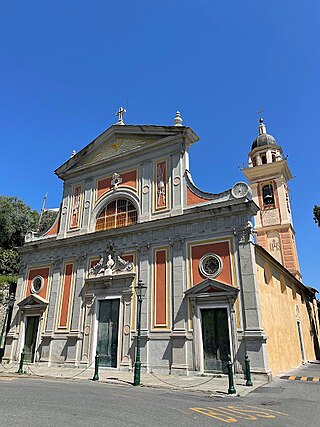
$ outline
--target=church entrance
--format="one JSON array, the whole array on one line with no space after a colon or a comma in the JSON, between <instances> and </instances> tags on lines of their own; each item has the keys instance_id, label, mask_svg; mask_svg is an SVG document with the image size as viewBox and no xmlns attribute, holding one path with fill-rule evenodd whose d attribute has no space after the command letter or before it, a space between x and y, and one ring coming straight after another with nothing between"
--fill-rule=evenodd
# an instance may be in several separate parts
<instances>
[{"instance_id":1,"label":"church entrance","mask_svg":"<svg viewBox=\"0 0 320 427\"><path fill-rule=\"evenodd\" d=\"M37 338L38 333L39 321L40 317L38 316L27 316L26 319L25 340L24 344L25 360L26 362L33 363L35 354Z\"/></svg>"},{"instance_id":2,"label":"church entrance","mask_svg":"<svg viewBox=\"0 0 320 427\"><path fill-rule=\"evenodd\" d=\"M228 313L227 308L203 308L201 311L202 337L203 347L203 364L204 372L211 373L220 372L227 373L228 354L230 354L229 327L228 324Z\"/></svg>"},{"instance_id":3,"label":"church entrance","mask_svg":"<svg viewBox=\"0 0 320 427\"><path fill-rule=\"evenodd\" d=\"M104 367L110 367L117 368L118 340L119 313L120 299L108 299L99 301L98 322L97 347L97 351L100 357L99 364Z\"/></svg>"}]
</instances>

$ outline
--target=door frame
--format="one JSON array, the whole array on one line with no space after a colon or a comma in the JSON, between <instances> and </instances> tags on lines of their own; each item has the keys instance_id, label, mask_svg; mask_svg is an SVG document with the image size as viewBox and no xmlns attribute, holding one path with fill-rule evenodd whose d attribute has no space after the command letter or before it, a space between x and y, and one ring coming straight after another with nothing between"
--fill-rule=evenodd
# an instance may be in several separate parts
<instances>
[{"instance_id":1,"label":"door frame","mask_svg":"<svg viewBox=\"0 0 320 427\"><path fill-rule=\"evenodd\" d=\"M118 327L118 337L117 360L117 367L101 367L101 369L110 369L119 370L120 366L121 355L122 341L122 329L123 309L122 296L118 295L113 296L99 297L95 299L95 304L94 308L95 312L94 322L94 326L93 343L91 353L91 362L95 361L97 342L99 320L98 322L100 306L100 301L109 300L114 300L118 299L119 301Z\"/></svg>"},{"instance_id":2,"label":"door frame","mask_svg":"<svg viewBox=\"0 0 320 427\"><path fill-rule=\"evenodd\" d=\"M35 345L34 360L31 362L26 362L34 364L36 360L37 349L39 346L41 338L40 336L41 326L42 315L37 313L29 313L24 315L24 318L22 323L23 331L22 335L23 339L21 340L20 351L20 355L25 346L26 333L27 323L27 318L32 317L37 317L39 318L37 332L36 336Z\"/></svg>"},{"instance_id":3,"label":"door frame","mask_svg":"<svg viewBox=\"0 0 320 427\"><path fill-rule=\"evenodd\" d=\"M297 322L298 332L298 336L300 348L301 354L302 364L305 364L306 362L306 356L304 344L302 327L301 324L301 320L299 319L297 319L296 324Z\"/></svg>"},{"instance_id":4,"label":"door frame","mask_svg":"<svg viewBox=\"0 0 320 427\"><path fill-rule=\"evenodd\" d=\"M209 303L207 304L197 304L197 326L199 341L199 355L200 373L205 375L204 364L204 352L203 345L202 322L202 316L201 309L211 309L222 308L227 310L228 334L229 332L229 346L230 350L231 360L233 360L233 346L232 327L230 307L228 303Z\"/></svg>"}]
</instances>

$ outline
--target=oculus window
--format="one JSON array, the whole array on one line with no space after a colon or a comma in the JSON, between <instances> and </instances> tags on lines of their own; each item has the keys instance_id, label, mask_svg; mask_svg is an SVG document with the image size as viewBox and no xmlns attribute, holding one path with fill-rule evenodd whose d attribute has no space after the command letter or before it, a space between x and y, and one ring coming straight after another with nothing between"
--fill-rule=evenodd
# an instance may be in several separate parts
<instances>
[{"instance_id":1,"label":"oculus window","mask_svg":"<svg viewBox=\"0 0 320 427\"><path fill-rule=\"evenodd\" d=\"M31 283L31 293L34 294L38 294L42 289L44 284L44 280L42 276L35 276Z\"/></svg>"},{"instance_id":2,"label":"oculus window","mask_svg":"<svg viewBox=\"0 0 320 427\"><path fill-rule=\"evenodd\" d=\"M221 271L222 269L222 261L220 257L218 255L209 253L205 255L200 259L199 264L199 269L200 271L205 277L212 278L216 277Z\"/></svg>"}]
</instances>

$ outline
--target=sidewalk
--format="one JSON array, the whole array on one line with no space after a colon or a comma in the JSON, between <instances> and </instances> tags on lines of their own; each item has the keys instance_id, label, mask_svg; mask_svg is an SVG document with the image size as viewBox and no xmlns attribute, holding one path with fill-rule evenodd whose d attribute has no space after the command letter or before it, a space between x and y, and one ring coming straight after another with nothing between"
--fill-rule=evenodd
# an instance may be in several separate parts
<instances>
[{"instance_id":1,"label":"sidewalk","mask_svg":"<svg viewBox=\"0 0 320 427\"><path fill-rule=\"evenodd\" d=\"M212 395L228 396L228 377L224 375L223 377L201 376L183 376L148 373L141 371L141 386L148 387L170 389L201 392L208 393ZM94 369L91 367L85 369L77 368L53 367L45 367L26 364L24 367L25 375L17 375L19 364L0 364L0 377L38 378L72 380L91 380L94 374ZM133 372L125 372L100 368L99 371L99 382L111 384L115 384L127 386L132 386L133 380ZM244 396L260 386L266 384L266 381L253 381L253 386L249 387L245 386L245 380L236 378L234 379L237 395Z\"/></svg>"}]
</instances>

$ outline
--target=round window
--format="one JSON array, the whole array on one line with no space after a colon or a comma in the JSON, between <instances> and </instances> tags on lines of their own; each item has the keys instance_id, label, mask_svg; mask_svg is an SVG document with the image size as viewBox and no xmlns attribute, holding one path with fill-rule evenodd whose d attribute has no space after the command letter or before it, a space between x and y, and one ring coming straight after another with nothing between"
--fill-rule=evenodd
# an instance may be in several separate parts
<instances>
[{"instance_id":1,"label":"round window","mask_svg":"<svg viewBox=\"0 0 320 427\"><path fill-rule=\"evenodd\" d=\"M32 280L31 287L31 292L37 294L42 290L44 284L44 280L43 277L39 276L37 276Z\"/></svg>"},{"instance_id":2,"label":"round window","mask_svg":"<svg viewBox=\"0 0 320 427\"><path fill-rule=\"evenodd\" d=\"M212 278L216 277L221 271L222 269L222 261L220 257L218 255L209 253L205 255L200 259L199 264L199 269L202 274L207 277Z\"/></svg>"}]
</instances>

